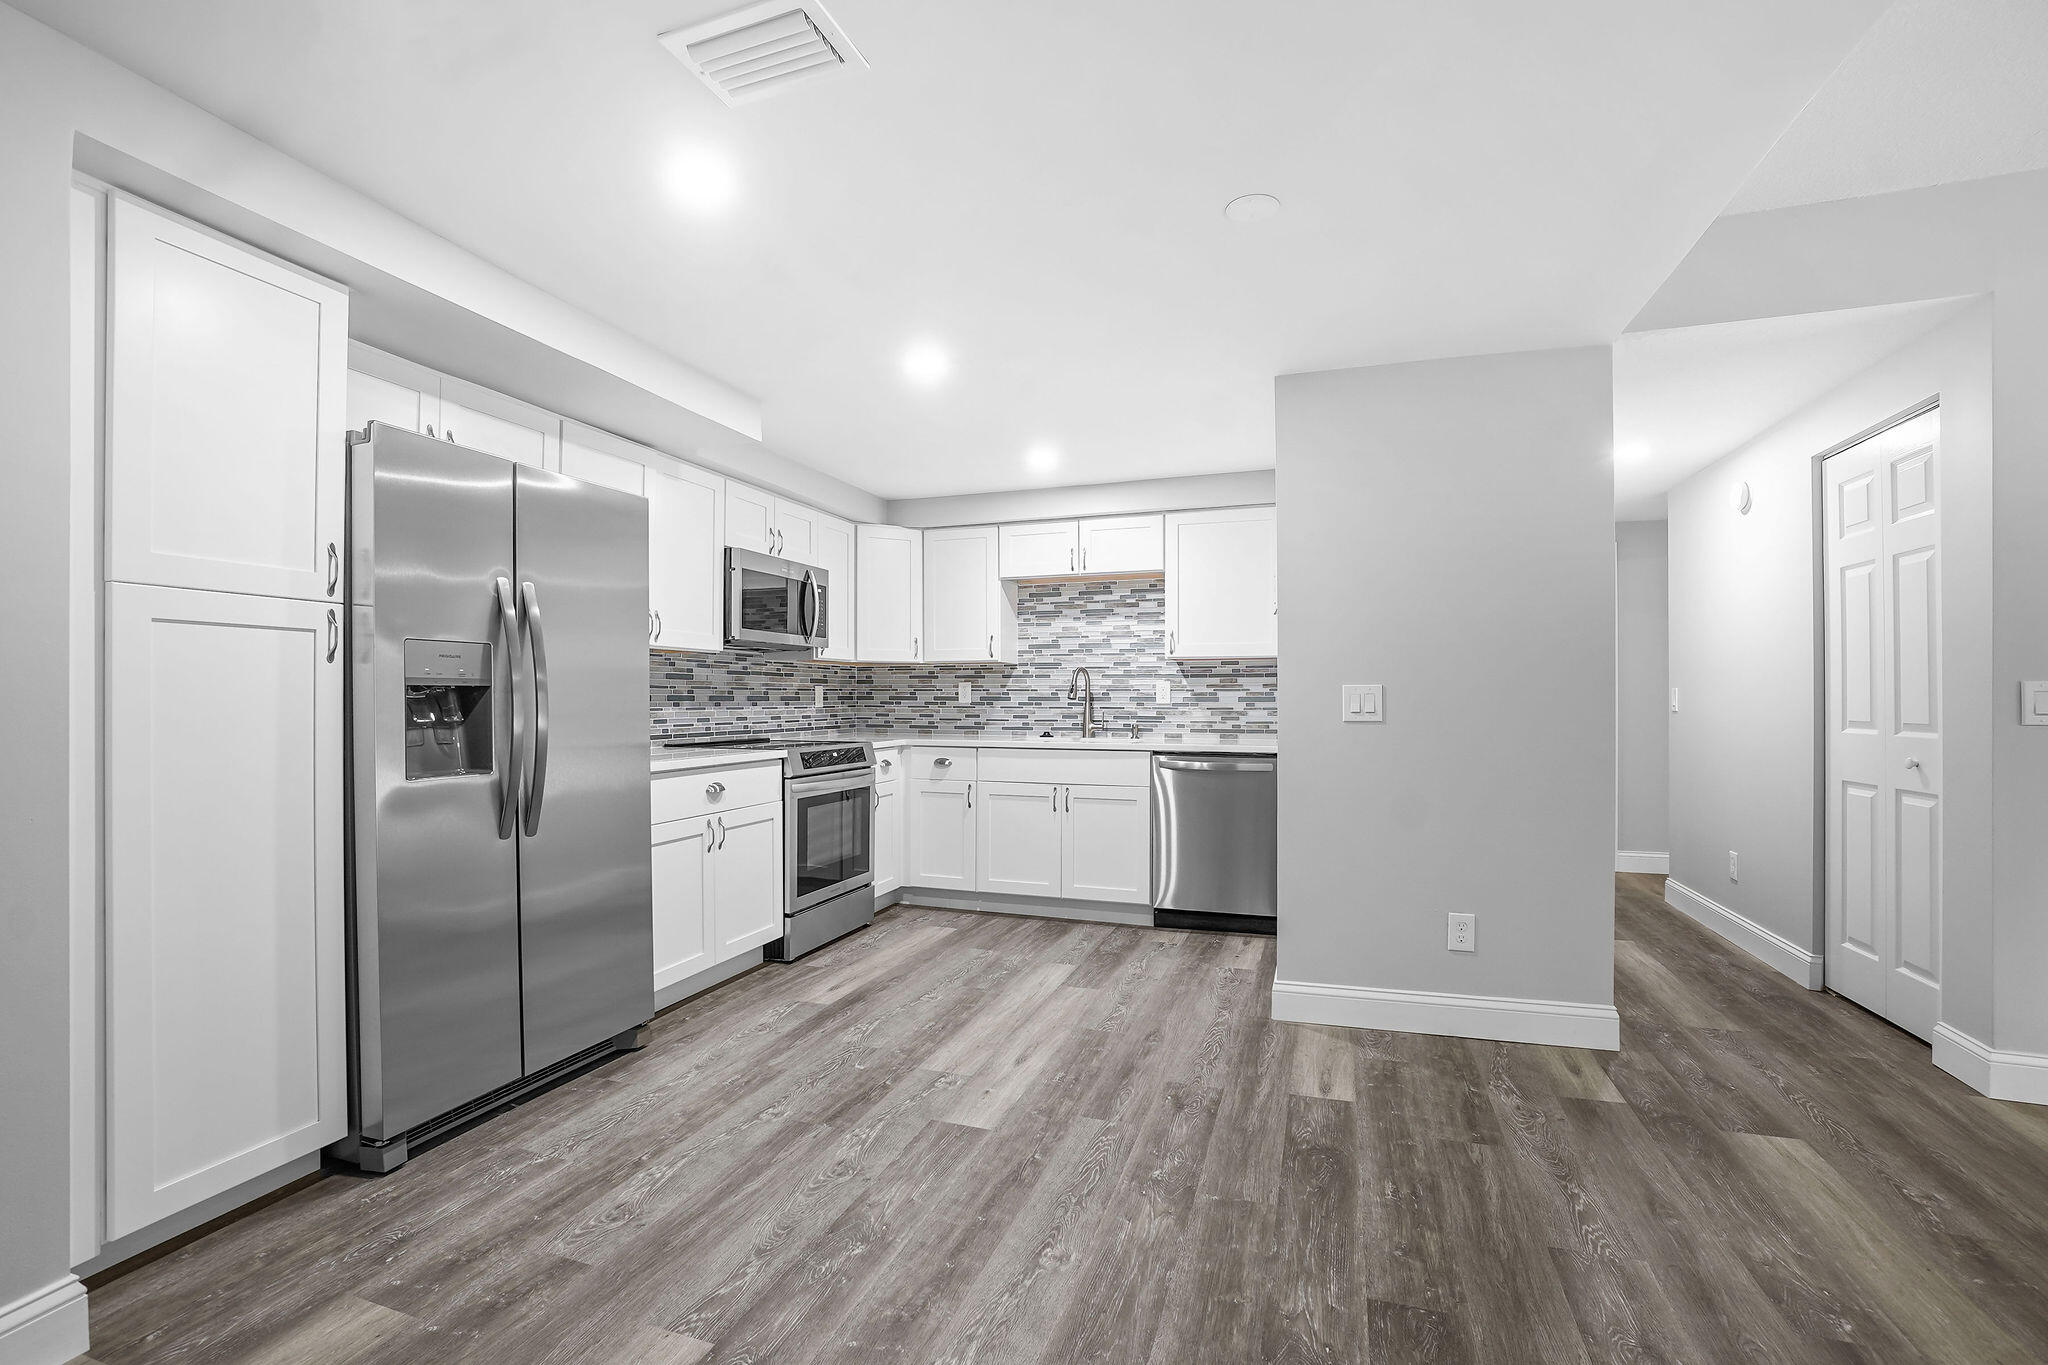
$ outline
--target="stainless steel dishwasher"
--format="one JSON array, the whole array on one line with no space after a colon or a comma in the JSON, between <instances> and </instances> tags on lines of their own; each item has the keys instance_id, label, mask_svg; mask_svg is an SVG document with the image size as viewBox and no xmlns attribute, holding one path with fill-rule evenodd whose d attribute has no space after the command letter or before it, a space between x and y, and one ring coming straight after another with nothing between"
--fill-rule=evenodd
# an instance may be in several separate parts
<instances>
[{"instance_id":1,"label":"stainless steel dishwasher","mask_svg":"<svg viewBox=\"0 0 2048 1365\"><path fill-rule=\"evenodd\" d=\"M1152 766L1152 859L1155 923L1159 926L1273 934L1277 909L1277 758L1209 752L1155 754Z\"/></svg>"}]
</instances>

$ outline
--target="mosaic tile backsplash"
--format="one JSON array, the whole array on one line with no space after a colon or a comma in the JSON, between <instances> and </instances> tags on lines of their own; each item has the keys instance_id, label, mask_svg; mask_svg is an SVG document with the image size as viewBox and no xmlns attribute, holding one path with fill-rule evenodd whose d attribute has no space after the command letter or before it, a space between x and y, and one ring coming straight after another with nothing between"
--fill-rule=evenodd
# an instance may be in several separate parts
<instances>
[{"instance_id":1,"label":"mosaic tile backsplash","mask_svg":"<svg viewBox=\"0 0 2048 1365\"><path fill-rule=\"evenodd\" d=\"M1273 660L1185 662L1166 659L1163 579L1023 584L1018 597L1019 658L1016 664L858 665L824 663L772 653L730 651L714 655L650 653L651 731L655 741L679 736L814 729L903 729L982 730L1008 734L1076 733L1080 704L1065 699L1070 675L1077 664L1090 668L1099 731L1122 732L1135 723L1147 736L1217 732L1276 733L1278 726L1277 668ZM1161 705L1154 694L1160 679L1171 681L1173 701ZM972 683L973 702L958 702L957 686ZM825 705L814 704L814 687L825 686Z\"/></svg>"}]
</instances>

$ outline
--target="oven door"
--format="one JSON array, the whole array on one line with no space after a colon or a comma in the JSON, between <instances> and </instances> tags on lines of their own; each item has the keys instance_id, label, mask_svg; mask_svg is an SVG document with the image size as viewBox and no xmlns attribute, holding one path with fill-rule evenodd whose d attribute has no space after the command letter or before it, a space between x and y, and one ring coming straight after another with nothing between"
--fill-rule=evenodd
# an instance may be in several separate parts
<instances>
[{"instance_id":1,"label":"oven door","mask_svg":"<svg viewBox=\"0 0 2048 1365\"><path fill-rule=\"evenodd\" d=\"M726 639L729 643L774 648L814 650L824 635L824 571L742 549L727 549Z\"/></svg>"},{"instance_id":2,"label":"oven door","mask_svg":"<svg viewBox=\"0 0 2048 1365\"><path fill-rule=\"evenodd\" d=\"M791 780L785 784L785 817L788 875L786 914L793 915L872 881L872 819L874 783L872 768L855 772Z\"/></svg>"}]
</instances>

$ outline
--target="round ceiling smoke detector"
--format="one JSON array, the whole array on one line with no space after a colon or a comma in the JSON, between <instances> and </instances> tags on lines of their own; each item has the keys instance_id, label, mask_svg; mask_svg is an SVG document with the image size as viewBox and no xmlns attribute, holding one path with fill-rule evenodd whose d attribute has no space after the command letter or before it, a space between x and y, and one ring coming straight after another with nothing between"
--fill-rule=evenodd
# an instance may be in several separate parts
<instances>
[{"instance_id":1,"label":"round ceiling smoke detector","mask_svg":"<svg viewBox=\"0 0 2048 1365\"><path fill-rule=\"evenodd\" d=\"M1224 214L1227 219L1236 222L1256 222L1271 219L1281 211L1281 201L1269 194L1253 193L1234 198L1225 205Z\"/></svg>"}]
</instances>

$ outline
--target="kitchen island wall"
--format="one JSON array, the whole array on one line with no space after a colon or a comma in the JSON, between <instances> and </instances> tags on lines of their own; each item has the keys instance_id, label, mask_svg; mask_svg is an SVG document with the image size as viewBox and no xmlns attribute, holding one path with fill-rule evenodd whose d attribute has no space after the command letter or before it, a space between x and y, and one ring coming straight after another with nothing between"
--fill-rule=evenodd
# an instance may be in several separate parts
<instances>
[{"instance_id":1,"label":"kitchen island wall","mask_svg":"<svg viewBox=\"0 0 2048 1365\"><path fill-rule=\"evenodd\" d=\"M1106 730L1138 725L1147 735L1220 732L1275 733L1278 727L1277 669L1273 659L1193 662L1167 659L1163 579L1022 584L1018 597L1018 661L1013 664L837 664L741 650L701 656L656 650L650 654L651 734L656 741L681 735L820 728L927 728L1025 734L1072 731L1079 723L1079 702L1065 699L1073 668L1086 665L1093 680L1097 725ZM1154 693L1159 680L1171 682L1173 699L1161 704ZM957 700L961 681L972 686L971 702ZM816 704L814 688L826 687L824 705Z\"/></svg>"}]
</instances>

